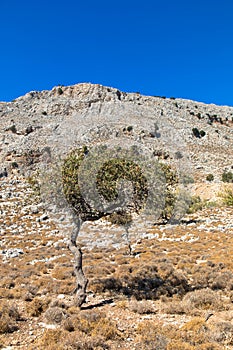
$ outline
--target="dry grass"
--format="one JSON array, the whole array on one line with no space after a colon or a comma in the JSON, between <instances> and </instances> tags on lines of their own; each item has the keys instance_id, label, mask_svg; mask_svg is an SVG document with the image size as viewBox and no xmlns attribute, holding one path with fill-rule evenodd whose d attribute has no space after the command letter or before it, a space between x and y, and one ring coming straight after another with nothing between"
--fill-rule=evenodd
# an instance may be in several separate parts
<instances>
[{"instance_id":1,"label":"dry grass","mask_svg":"<svg viewBox=\"0 0 233 350\"><path fill-rule=\"evenodd\" d=\"M3 238L4 244L3 249L14 247L23 249L25 253L18 258L10 260L6 263L0 261L0 267L3 277L0 281L0 343L7 347L19 337L23 343L22 349L68 349L121 349L212 350L224 349L226 346L233 347L233 302L233 235L218 229L222 223L219 208L207 208L204 213L206 220L212 216L217 216L209 230L199 229L195 226L179 225L171 229L152 227L148 232L152 234L158 234L158 238L143 240L135 246L136 255L128 256L124 247L116 250L109 245L106 249L98 248L88 251L84 248L83 260L85 273L89 279L88 290L88 303L80 309L73 304L75 284L73 273L73 259L65 244L59 244L59 249L55 248L61 237L49 235L53 225L32 235L12 235L9 229ZM32 337L24 338L29 332L31 326L37 338L31 346ZM185 240L177 240L186 235L198 238L191 243ZM25 229L34 227L34 223L24 220ZM233 210L225 208L228 218L232 218ZM39 324L42 322L48 326L54 325L55 329L47 329ZM207 312L211 312L215 315L205 322ZM162 239L163 233L167 240Z\"/></svg>"},{"instance_id":2,"label":"dry grass","mask_svg":"<svg viewBox=\"0 0 233 350\"><path fill-rule=\"evenodd\" d=\"M17 307L15 304L11 304L8 302L4 301L2 302L1 300L0 307L0 334L9 333L16 331L18 329L16 321L19 321L20 319L20 315Z\"/></svg>"}]
</instances>

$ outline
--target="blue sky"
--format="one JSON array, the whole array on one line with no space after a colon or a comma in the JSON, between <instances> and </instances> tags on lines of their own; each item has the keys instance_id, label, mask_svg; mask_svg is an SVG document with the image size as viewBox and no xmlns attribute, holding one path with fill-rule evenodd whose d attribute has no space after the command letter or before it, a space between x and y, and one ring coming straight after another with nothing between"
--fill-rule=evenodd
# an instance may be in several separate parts
<instances>
[{"instance_id":1,"label":"blue sky","mask_svg":"<svg viewBox=\"0 0 233 350\"><path fill-rule=\"evenodd\" d=\"M233 95L232 91L233 79L233 0L201 0L189 1L177 0L155 1L122 0L112 1L46 0L35 1L21 0L0 0L0 101L9 101L32 90L44 90L60 84L70 85L82 82L92 82L114 87L127 92L137 91L143 94L180 97L211 103L233 105Z\"/></svg>"}]
</instances>

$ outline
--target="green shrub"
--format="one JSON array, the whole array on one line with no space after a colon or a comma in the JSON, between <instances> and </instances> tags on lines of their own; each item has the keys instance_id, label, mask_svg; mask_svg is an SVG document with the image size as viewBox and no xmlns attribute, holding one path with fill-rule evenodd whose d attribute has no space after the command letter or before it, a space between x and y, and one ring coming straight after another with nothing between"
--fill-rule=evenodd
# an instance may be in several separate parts
<instances>
[{"instance_id":1,"label":"green shrub","mask_svg":"<svg viewBox=\"0 0 233 350\"><path fill-rule=\"evenodd\" d=\"M192 131L194 136L198 138L200 138L200 133L198 129L197 128L193 128Z\"/></svg>"},{"instance_id":2,"label":"green shrub","mask_svg":"<svg viewBox=\"0 0 233 350\"><path fill-rule=\"evenodd\" d=\"M225 182L229 183L233 183L233 173L229 171L227 172L228 171L224 171L224 173L222 175L222 181Z\"/></svg>"},{"instance_id":3,"label":"green shrub","mask_svg":"<svg viewBox=\"0 0 233 350\"><path fill-rule=\"evenodd\" d=\"M207 133L203 130L201 130L200 133L200 137L204 137L206 134Z\"/></svg>"},{"instance_id":4,"label":"green shrub","mask_svg":"<svg viewBox=\"0 0 233 350\"><path fill-rule=\"evenodd\" d=\"M204 205L204 203L199 196L194 196L191 198L191 202L190 205L188 209L188 213L191 214L197 212L199 210L203 209Z\"/></svg>"},{"instance_id":5,"label":"green shrub","mask_svg":"<svg viewBox=\"0 0 233 350\"><path fill-rule=\"evenodd\" d=\"M210 182L214 180L214 175L213 174L209 174L206 176L206 180Z\"/></svg>"},{"instance_id":6,"label":"green shrub","mask_svg":"<svg viewBox=\"0 0 233 350\"><path fill-rule=\"evenodd\" d=\"M228 188L225 188L224 191L219 194L219 195L222 199L223 203L228 206L233 206L233 190Z\"/></svg>"},{"instance_id":7,"label":"green shrub","mask_svg":"<svg viewBox=\"0 0 233 350\"><path fill-rule=\"evenodd\" d=\"M199 131L196 127L192 129L193 135L198 138L204 137L206 134L207 133L203 130L201 130Z\"/></svg>"},{"instance_id":8,"label":"green shrub","mask_svg":"<svg viewBox=\"0 0 233 350\"><path fill-rule=\"evenodd\" d=\"M13 161L11 164L11 168L14 169L20 168L19 167L19 166L17 162Z\"/></svg>"},{"instance_id":9,"label":"green shrub","mask_svg":"<svg viewBox=\"0 0 233 350\"><path fill-rule=\"evenodd\" d=\"M63 91L61 87L60 88L59 86L57 91L59 95L62 95L63 93Z\"/></svg>"}]
</instances>

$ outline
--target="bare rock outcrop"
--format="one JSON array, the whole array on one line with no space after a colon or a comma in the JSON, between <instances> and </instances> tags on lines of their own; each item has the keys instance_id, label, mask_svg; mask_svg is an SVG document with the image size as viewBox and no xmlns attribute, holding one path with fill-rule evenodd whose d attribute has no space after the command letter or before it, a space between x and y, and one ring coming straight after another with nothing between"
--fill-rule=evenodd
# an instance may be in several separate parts
<instances>
[{"instance_id":1,"label":"bare rock outcrop","mask_svg":"<svg viewBox=\"0 0 233 350\"><path fill-rule=\"evenodd\" d=\"M219 178L224 169L230 169L233 164L233 107L210 105L188 100L148 96L143 96L138 93L125 93L116 89L94 84L84 83L65 87L61 86L55 87L50 91L33 91L8 103L0 102L0 152L1 168L6 167L7 171L15 171L23 165L34 166L45 158L50 154L55 156L64 154L70 149L81 143L98 143L105 142L118 145L137 144L152 150L157 157L162 157L171 162L183 158L183 164L188 163L188 168L192 168L193 176L201 180L209 173L213 173L215 178Z\"/></svg>"}]
</instances>

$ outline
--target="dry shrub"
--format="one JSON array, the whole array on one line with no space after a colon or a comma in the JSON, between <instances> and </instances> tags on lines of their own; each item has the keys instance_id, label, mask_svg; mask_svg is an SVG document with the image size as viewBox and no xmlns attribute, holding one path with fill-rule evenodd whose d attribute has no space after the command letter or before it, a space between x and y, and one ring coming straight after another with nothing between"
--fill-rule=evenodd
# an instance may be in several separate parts
<instances>
[{"instance_id":1,"label":"dry shrub","mask_svg":"<svg viewBox=\"0 0 233 350\"><path fill-rule=\"evenodd\" d=\"M91 334L93 337L100 336L104 339L107 340L112 340L116 339L120 337L120 332L119 332L115 323L106 318L101 318L95 325L95 326Z\"/></svg>"},{"instance_id":2,"label":"dry shrub","mask_svg":"<svg viewBox=\"0 0 233 350\"><path fill-rule=\"evenodd\" d=\"M78 314L74 314L69 317L69 321L63 323L63 327L70 331L71 329L87 334L88 336L99 337L106 340L119 338L120 334L115 323L107 318L106 318L105 314L99 312L91 311L85 311Z\"/></svg>"},{"instance_id":3,"label":"dry shrub","mask_svg":"<svg viewBox=\"0 0 233 350\"><path fill-rule=\"evenodd\" d=\"M211 288L215 290L217 289L221 289L222 290L226 289L230 290L233 289L233 274L231 271L227 270L220 273L217 273L212 284L211 283Z\"/></svg>"},{"instance_id":4,"label":"dry shrub","mask_svg":"<svg viewBox=\"0 0 233 350\"><path fill-rule=\"evenodd\" d=\"M79 350L106 350L110 349L108 345L105 343L104 339L98 336L96 337L91 337L76 331L69 334L66 334L66 336L63 342L63 349L72 350L70 349Z\"/></svg>"},{"instance_id":5,"label":"dry shrub","mask_svg":"<svg viewBox=\"0 0 233 350\"><path fill-rule=\"evenodd\" d=\"M34 349L41 350L45 350L43 349L50 350L64 350L63 341L66 336L67 336L68 332L63 331L59 330L46 330L41 338L37 338L34 344L27 349L32 350L36 350Z\"/></svg>"},{"instance_id":6,"label":"dry shrub","mask_svg":"<svg viewBox=\"0 0 233 350\"><path fill-rule=\"evenodd\" d=\"M53 278L60 280L69 280L71 278L72 274L72 268L58 267L60 268L56 267L58 268L53 269L52 274L51 274Z\"/></svg>"},{"instance_id":7,"label":"dry shrub","mask_svg":"<svg viewBox=\"0 0 233 350\"><path fill-rule=\"evenodd\" d=\"M189 344L178 340L176 340L169 342L169 343L166 350L195 350L195 347Z\"/></svg>"},{"instance_id":8,"label":"dry shrub","mask_svg":"<svg viewBox=\"0 0 233 350\"><path fill-rule=\"evenodd\" d=\"M56 307L50 307L46 310L45 315L44 315L48 322L50 322L56 324L60 324L62 321L66 316L64 309L63 309L59 307L55 306Z\"/></svg>"},{"instance_id":9,"label":"dry shrub","mask_svg":"<svg viewBox=\"0 0 233 350\"><path fill-rule=\"evenodd\" d=\"M16 321L20 320L20 315L17 306L13 305L11 305L7 302L5 301L0 303L0 334L3 333L9 333L13 332L18 329L16 322Z\"/></svg>"},{"instance_id":10,"label":"dry shrub","mask_svg":"<svg viewBox=\"0 0 233 350\"><path fill-rule=\"evenodd\" d=\"M121 281L117 279L112 277L104 279L96 279L92 281L90 281L89 286L89 288L92 292L97 293L102 293L107 291L118 292L122 289L122 285Z\"/></svg>"},{"instance_id":11,"label":"dry shrub","mask_svg":"<svg viewBox=\"0 0 233 350\"><path fill-rule=\"evenodd\" d=\"M220 322L216 324L215 325L214 329L215 328L212 332L212 336L214 340L220 343L227 345L233 345L233 327L232 323L228 322Z\"/></svg>"},{"instance_id":12,"label":"dry shrub","mask_svg":"<svg viewBox=\"0 0 233 350\"><path fill-rule=\"evenodd\" d=\"M47 299L35 298L30 302L28 303L26 308L29 315L30 316L37 317L41 315L47 308L50 302L50 299Z\"/></svg>"},{"instance_id":13,"label":"dry shrub","mask_svg":"<svg viewBox=\"0 0 233 350\"><path fill-rule=\"evenodd\" d=\"M119 301L118 301L116 305L117 305L117 307L124 310L127 309L128 303L126 300L121 300Z\"/></svg>"},{"instance_id":14,"label":"dry shrub","mask_svg":"<svg viewBox=\"0 0 233 350\"><path fill-rule=\"evenodd\" d=\"M187 293L183 299L183 303L184 302L186 307L190 310L194 308L208 310L208 309L219 310L223 309L223 304L220 297L217 292L215 292L208 288L199 290Z\"/></svg>"},{"instance_id":15,"label":"dry shrub","mask_svg":"<svg viewBox=\"0 0 233 350\"><path fill-rule=\"evenodd\" d=\"M195 317L190 321L188 322L181 328L180 333L181 338L183 341L193 345L203 344L209 342L210 335L208 327L207 327L204 319L200 317Z\"/></svg>"},{"instance_id":16,"label":"dry shrub","mask_svg":"<svg viewBox=\"0 0 233 350\"><path fill-rule=\"evenodd\" d=\"M0 288L0 298L3 299L13 299L14 297L12 290L7 289L3 288Z\"/></svg>"},{"instance_id":17,"label":"dry shrub","mask_svg":"<svg viewBox=\"0 0 233 350\"><path fill-rule=\"evenodd\" d=\"M80 312L80 307L73 305L74 306L70 306L68 309L68 313L72 315L78 315Z\"/></svg>"},{"instance_id":18,"label":"dry shrub","mask_svg":"<svg viewBox=\"0 0 233 350\"><path fill-rule=\"evenodd\" d=\"M221 346L218 345L218 344L207 342L208 343L200 344L196 347L196 349L201 350L221 350L223 349L221 344Z\"/></svg>"},{"instance_id":19,"label":"dry shrub","mask_svg":"<svg viewBox=\"0 0 233 350\"><path fill-rule=\"evenodd\" d=\"M26 287L29 293L33 296L35 296L37 293L39 289L39 286L34 284L28 284L30 285L26 285L28 286Z\"/></svg>"},{"instance_id":20,"label":"dry shrub","mask_svg":"<svg viewBox=\"0 0 233 350\"><path fill-rule=\"evenodd\" d=\"M168 340L163 329L162 325L158 322L148 321L144 321L138 325L137 330L138 335L136 340L137 346L138 349L152 350L156 349L157 350L166 350L167 348Z\"/></svg>"},{"instance_id":21,"label":"dry shrub","mask_svg":"<svg viewBox=\"0 0 233 350\"><path fill-rule=\"evenodd\" d=\"M4 277L0 283L1 288L3 288L10 289L15 287L15 282L12 278L7 276L8 277Z\"/></svg>"},{"instance_id":22,"label":"dry shrub","mask_svg":"<svg viewBox=\"0 0 233 350\"><path fill-rule=\"evenodd\" d=\"M167 314L179 314L179 315L187 313L187 310L183 302L181 301L170 301L172 302L168 302L162 305L162 311L166 313Z\"/></svg>"},{"instance_id":23,"label":"dry shrub","mask_svg":"<svg viewBox=\"0 0 233 350\"><path fill-rule=\"evenodd\" d=\"M71 318L66 318L68 319L64 319L62 323L63 328L67 331L69 332L73 332L75 329L72 321Z\"/></svg>"},{"instance_id":24,"label":"dry shrub","mask_svg":"<svg viewBox=\"0 0 233 350\"><path fill-rule=\"evenodd\" d=\"M154 312L154 308L152 303L150 301L142 300L144 301L131 300L129 304L129 310L139 314L149 314Z\"/></svg>"}]
</instances>

